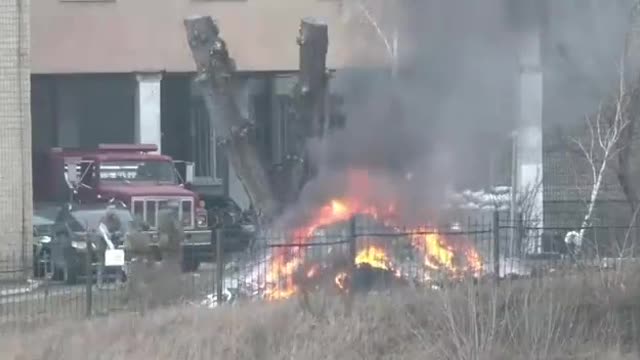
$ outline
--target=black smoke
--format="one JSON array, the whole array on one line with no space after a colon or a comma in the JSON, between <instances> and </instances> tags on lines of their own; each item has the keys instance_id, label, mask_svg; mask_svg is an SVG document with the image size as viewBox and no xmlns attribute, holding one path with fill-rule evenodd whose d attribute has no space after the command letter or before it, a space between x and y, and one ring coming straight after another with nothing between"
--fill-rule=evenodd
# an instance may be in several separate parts
<instances>
[{"instance_id":1,"label":"black smoke","mask_svg":"<svg viewBox=\"0 0 640 360\"><path fill-rule=\"evenodd\" d=\"M395 2L401 9L402 25L399 32L400 68L394 79L387 69L359 69L357 65L358 53L353 53L354 69L340 69L332 83L333 91L342 94L345 100L346 126L319 142L311 141L309 145L320 170L318 177L307 184L301 195L301 203L311 207L346 190L344 173L353 168L368 169L378 185L374 192L401 198L408 212L421 213L444 204L447 191L454 189L479 188L494 185L510 185L510 135L517 125L519 94L519 41L522 32L541 24L543 40L542 49L544 76L545 124L574 123L596 106L598 102L615 84L617 65L626 29L630 0L561 2L551 1L545 6L529 7L535 1L483 0L408 0Z\"/></svg>"}]
</instances>

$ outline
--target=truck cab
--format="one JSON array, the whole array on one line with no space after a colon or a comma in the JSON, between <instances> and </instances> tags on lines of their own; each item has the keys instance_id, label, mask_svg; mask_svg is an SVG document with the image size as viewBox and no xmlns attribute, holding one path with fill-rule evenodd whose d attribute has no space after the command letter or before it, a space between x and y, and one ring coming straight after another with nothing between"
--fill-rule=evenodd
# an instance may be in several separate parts
<instances>
[{"instance_id":1,"label":"truck cab","mask_svg":"<svg viewBox=\"0 0 640 360\"><path fill-rule=\"evenodd\" d=\"M172 211L181 223L185 234L183 248L188 269L194 269L210 253L211 237L205 206L196 193L188 189L193 170L192 165L181 161L174 161L170 156L154 153L158 150L156 145L112 144L103 144L94 149L82 149L54 148L37 160L35 169L34 186L36 201L65 203L70 202L85 204L116 201L125 204L130 210L135 220L141 223L148 230L152 232L157 231L160 214L164 211Z\"/></svg>"}]
</instances>

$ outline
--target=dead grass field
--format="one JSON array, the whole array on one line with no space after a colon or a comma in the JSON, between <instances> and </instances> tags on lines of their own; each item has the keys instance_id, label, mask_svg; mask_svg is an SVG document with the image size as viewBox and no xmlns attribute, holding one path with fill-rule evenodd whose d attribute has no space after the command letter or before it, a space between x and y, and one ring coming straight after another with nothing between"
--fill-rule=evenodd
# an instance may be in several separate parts
<instances>
[{"instance_id":1,"label":"dead grass field","mask_svg":"<svg viewBox=\"0 0 640 360\"><path fill-rule=\"evenodd\" d=\"M142 315L123 314L90 320L50 324L36 330L14 331L1 337L2 358L10 360L45 359L49 360L104 359L412 359L478 360L555 359L590 359L607 360L638 359L640 336L640 272L634 269L603 277L601 273L575 275L552 279L504 282L499 286L462 284L442 290L395 290L392 294L379 293L356 297L352 311L348 313L340 299L319 294L312 296L311 306L302 307L296 299L283 303L250 303L211 309L182 306L157 309Z\"/></svg>"}]
</instances>

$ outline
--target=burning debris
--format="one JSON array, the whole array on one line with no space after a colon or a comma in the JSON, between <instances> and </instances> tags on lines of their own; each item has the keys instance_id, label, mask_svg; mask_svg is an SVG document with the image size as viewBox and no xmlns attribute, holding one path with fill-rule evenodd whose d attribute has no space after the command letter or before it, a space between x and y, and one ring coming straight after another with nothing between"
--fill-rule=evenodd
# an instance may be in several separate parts
<instances>
[{"instance_id":1,"label":"burning debris","mask_svg":"<svg viewBox=\"0 0 640 360\"><path fill-rule=\"evenodd\" d=\"M395 196L382 196L394 191L373 191L368 171L357 171L348 166L348 170L336 169L347 175L344 192L312 208L309 213L299 213L303 219L285 226L284 243L270 246L267 255L260 259L243 286L248 294L259 294L269 300L287 299L306 289L323 288L341 292L372 288L378 278L395 283L428 283L439 277L458 278L466 276L478 276L483 267L479 252L465 239L456 239L438 231L432 224L424 223L409 229L399 228L402 223ZM228 134L226 154L261 218L272 226L283 201L276 196L265 165L257 154L256 145L248 140L245 132L235 132L235 128L245 128L249 121L242 118L232 98L229 79L236 71L216 23L209 17L194 17L185 20L188 41L198 70L198 79L201 84L205 101L211 113L217 107L223 110L222 127ZM301 50L301 89L322 90L326 87L325 63L319 61L318 54L326 54L326 26L305 19L302 23ZM304 126L313 129L311 136L322 135L318 114L311 114L316 107L308 106L303 118L310 118ZM380 234L356 234L356 218L365 218L373 222ZM287 191L295 191L299 188L300 174L294 170L291 181L281 181L296 186L287 186ZM321 183L318 164L304 164L313 168L316 183ZM386 160L388 156L372 156L366 150L366 159ZM397 101L389 105L392 114L400 112ZM342 228L338 236L327 236L328 231ZM309 78L322 86L307 86ZM304 196L296 197L298 203L305 203ZM332 162L333 156L327 155L325 161ZM350 158L348 165L357 164ZM346 159L342 157L336 162L341 163ZM367 169L372 167L358 163ZM308 58L309 50L314 55ZM380 190L386 186L375 186Z\"/></svg>"},{"instance_id":2,"label":"burning debris","mask_svg":"<svg viewBox=\"0 0 640 360\"><path fill-rule=\"evenodd\" d=\"M307 219L284 235L285 242L271 248L260 268L253 271L250 282L266 300L278 300L290 298L304 289L320 289L338 292L367 291L381 284L385 286L434 283L442 279L459 279L470 276L478 277L483 269L482 258L471 242L459 234L452 235L438 231L435 227L424 225L408 229L400 228L395 203L378 204L364 197L347 195L340 198L331 199L324 205L311 212ZM367 220L374 225L367 227L368 232L361 233L355 229L356 219Z\"/></svg>"}]
</instances>

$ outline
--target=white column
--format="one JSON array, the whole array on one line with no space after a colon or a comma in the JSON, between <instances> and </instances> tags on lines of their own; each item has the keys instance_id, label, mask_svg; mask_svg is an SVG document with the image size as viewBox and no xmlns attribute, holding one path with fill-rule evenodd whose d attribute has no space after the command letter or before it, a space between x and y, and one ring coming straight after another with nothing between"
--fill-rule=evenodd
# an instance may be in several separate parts
<instances>
[{"instance_id":1,"label":"white column","mask_svg":"<svg viewBox=\"0 0 640 360\"><path fill-rule=\"evenodd\" d=\"M520 49L519 56L520 67L519 84L519 119L517 135L517 149L518 187L520 192L537 191L533 200L532 209L528 221L536 221L531 226L541 227L543 223L543 190L542 186L543 172L543 151L542 130L543 108L543 74L541 60L541 30L539 26L532 26L521 32L519 42ZM528 252L540 252L541 239L537 235L528 240L527 247Z\"/></svg>"},{"instance_id":2,"label":"white column","mask_svg":"<svg viewBox=\"0 0 640 360\"><path fill-rule=\"evenodd\" d=\"M145 73L136 75L137 84L136 97L135 140L137 144L155 144L158 148L158 152L161 152L161 84L162 74L158 73Z\"/></svg>"}]
</instances>

